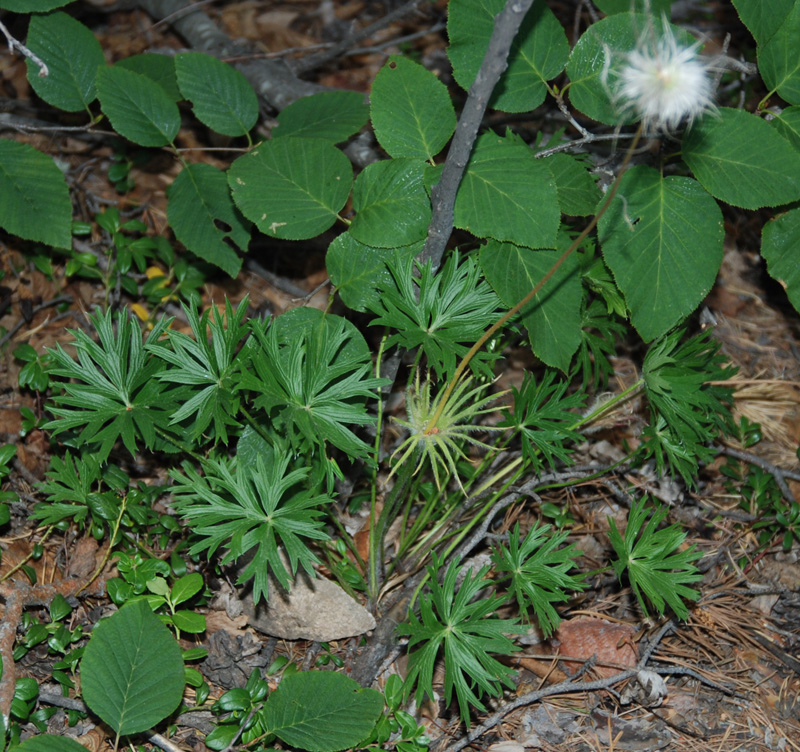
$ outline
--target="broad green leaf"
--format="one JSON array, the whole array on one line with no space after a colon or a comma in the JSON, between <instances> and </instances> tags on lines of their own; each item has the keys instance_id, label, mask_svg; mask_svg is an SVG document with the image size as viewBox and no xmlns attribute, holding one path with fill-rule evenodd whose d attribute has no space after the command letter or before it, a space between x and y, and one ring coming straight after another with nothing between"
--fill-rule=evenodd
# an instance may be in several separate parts
<instances>
[{"instance_id":1,"label":"broad green leaf","mask_svg":"<svg viewBox=\"0 0 800 752\"><path fill-rule=\"evenodd\" d=\"M774 115L773 119L768 122L772 125L782 137L786 139L796 150L800 151L800 106L795 105L785 108L779 113Z\"/></svg>"},{"instance_id":2,"label":"broad green leaf","mask_svg":"<svg viewBox=\"0 0 800 752\"><path fill-rule=\"evenodd\" d=\"M236 160L228 171L228 180L235 201L241 212L266 234L275 237L295 240L311 238L330 228L336 220L349 195L353 179L352 167L346 156L327 140L287 137L263 143L249 153Z\"/></svg>"},{"instance_id":3,"label":"broad green leaf","mask_svg":"<svg viewBox=\"0 0 800 752\"><path fill-rule=\"evenodd\" d=\"M608 15L619 13L638 12L640 13L645 12L660 16L666 14L667 18L670 16L672 0L594 0L594 4L604 13Z\"/></svg>"},{"instance_id":4,"label":"broad green leaf","mask_svg":"<svg viewBox=\"0 0 800 752\"><path fill-rule=\"evenodd\" d=\"M522 322L528 330L533 351L546 364L566 371L581 339L581 287L579 263L574 253L562 265L521 313ZM507 243L503 244L490 241L480 251L480 261L487 279L505 305L510 307L520 302L539 282L561 255L561 251L547 250L532 250Z\"/></svg>"},{"instance_id":5,"label":"broad green leaf","mask_svg":"<svg viewBox=\"0 0 800 752\"><path fill-rule=\"evenodd\" d=\"M800 208L796 208L770 221L763 227L761 253L766 260L770 275L782 285L796 310L800 311Z\"/></svg>"},{"instance_id":6,"label":"broad green leaf","mask_svg":"<svg viewBox=\"0 0 800 752\"><path fill-rule=\"evenodd\" d=\"M240 213L233 202L225 173L208 164L189 164L178 176L168 189L168 220L177 238L188 249L204 260L221 268L234 278L241 267L241 259L228 243L234 243L241 251L246 251L250 238L250 224Z\"/></svg>"},{"instance_id":7,"label":"broad green leaf","mask_svg":"<svg viewBox=\"0 0 800 752\"><path fill-rule=\"evenodd\" d=\"M115 67L120 67L143 75L159 84L173 101L177 102L183 99L178 84L175 67L175 57L167 55L154 53L144 53L122 59L115 63Z\"/></svg>"},{"instance_id":8,"label":"broad green leaf","mask_svg":"<svg viewBox=\"0 0 800 752\"><path fill-rule=\"evenodd\" d=\"M704 188L715 197L734 206L750 209L786 204L800 199L800 153L762 119L745 111L720 107L718 117L707 117L695 124L684 139L682 152L684 160Z\"/></svg>"},{"instance_id":9,"label":"broad green leaf","mask_svg":"<svg viewBox=\"0 0 800 752\"><path fill-rule=\"evenodd\" d=\"M633 324L646 342L665 333L697 308L714 283L722 260L724 232L722 214L715 200L693 179L675 176L662 177L659 171L646 165L641 165L628 170L621 181L618 194L600 221L598 234L604 258L627 302Z\"/></svg>"},{"instance_id":10,"label":"broad green leaf","mask_svg":"<svg viewBox=\"0 0 800 752\"><path fill-rule=\"evenodd\" d=\"M69 4L73 0L0 0L0 9L20 13L43 13Z\"/></svg>"},{"instance_id":11,"label":"broad green leaf","mask_svg":"<svg viewBox=\"0 0 800 752\"><path fill-rule=\"evenodd\" d=\"M157 618L144 600L136 600L124 606L112 616L99 622L95 627L81 663L81 681L83 698L89 708L120 735L129 735L147 730L168 716L180 703L184 686L184 673L180 647L165 625Z\"/></svg>"},{"instance_id":12,"label":"broad green leaf","mask_svg":"<svg viewBox=\"0 0 800 752\"><path fill-rule=\"evenodd\" d=\"M741 20L749 30L759 45L766 44L786 18L796 1L797 0L771 0L768 4L761 0L733 0L733 4L738 13Z\"/></svg>"},{"instance_id":13,"label":"broad green leaf","mask_svg":"<svg viewBox=\"0 0 800 752\"><path fill-rule=\"evenodd\" d=\"M490 107L508 112L522 112L534 109L544 102L547 92L546 82L554 78L563 70L569 55L569 45L563 28L544 2L536 2L528 12L511 46L507 69L500 79L489 102ZM448 53L456 80L466 91L470 88L483 61L494 26L494 19L504 7L506 0L451 0L449 5L448 30L450 41Z\"/></svg>"},{"instance_id":14,"label":"broad green leaf","mask_svg":"<svg viewBox=\"0 0 800 752\"><path fill-rule=\"evenodd\" d=\"M30 145L7 139L0 139L0 227L27 240L44 243L59 248L70 248L72 243L71 231L72 207L67 186L63 174L50 158Z\"/></svg>"},{"instance_id":15,"label":"broad green leaf","mask_svg":"<svg viewBox=\"0 0 800 752\"><path fill-rule=\"evenodd\" d=\"M393 157L412 157L430 160L442 150L453 134L456 126L456 116L447 88L435 75L418 64L400 56L391 56L386 64L377 75L372 87L370 99L370 114L376 137L383 148Z\"/></svg>"},{"instance_id":16,"label":"broad green leaf","mask_svg":"<svg viewBox=\"0 0 800 752\"><path fill-rule=\"evenodd\" d=\"M349 233L361 243L375 247L400 247L425 239L432 212L431 204L423 182L426 163L421 160L400 158L376 162L366 167L356 179L353 191L353 205L356 215L349 228Z\"/></svg>"},{"instance_id":17,"label":"broad green leaf","mask_svg":"<svg viewBox=\"0 0 800 752\"><path fill-rule=\"evenodd\" d=\"M575 216L585 216L594 214L602 194L595 180L588 171L586 165L571 155L561 153L549 156L541 160L549 169L557 188L558 198L561 210L565 214Z\"/></svg>"},{"instance_id":18,"label":"broad green leaf","mask_svg":"<svg viewBox=\"0 0 800 752\"><path fill-rule=\"evenodd\" d=\"M258 118L258 101L254 90L243 74L231 66L214 57L201 53L179 53L174 60L178 84L183 96L192 103L195 116L208 127L217 132L232 137L245 135L252 129Z\"/></svg>"},{"instance_id":19,"label":"broad green leaf","mask_svg":"<svg viewBox=\"0 0 800 752\"><path fill-rule=\"evenodd\" d=\"M797 45L800 34L800 2L795 2L788 14L775 32L763 46L759 46L758 55L759 72L767 86L778 93L789 104L800 104L800 57Z\"/></svg>"},{"instance_id":20,"label":"broad green leaf","mask_svg":"<svg viewBox=\"0 0 800 752\"><path fill-rule=\"evenodd\" d=\"M116 131L129 140L142 146L156 147L170 144L177 135L180 125L180 116L177 106L162 87L153 85L153 81L146 76L123 68L112 67L100 69L97 76L97 91L103 111Z\"/></svg>"},{"instance_id":21,"label":"broad green leaf","mask_svg":"<svg viewBox=\"0 0 800 752\"><path fill-rule=\"evenodd\" d=\"M458 192L455 205L455 226L467 230L480 237L488 237L501 241L508 241L533 248L554 248L561 215L556 187L549 169L535 158L530 148L523 144L499 137L493 133L487 133L478 138Z\"/></svg>"},{"instance_id":22,"label":"broad green leaf","mask_svg":"<svg viewBox=\"0 0 800 752\"><path fill-rule=\"evenodd\" d=\"M272 130L272 138L292 136L296 137L325 139L337 144L345 141L360 130L369 119L369 109L364 100L364 95L358 92L341 90L320 93L298 99L280 112L277 116L278 126Z\"/></svg>"},{"instance_id":23,"label":"broad green leaf","mask_svg":"<svg viewBox=\"0 0 800 752\"><path fill-rule=\"evenodd\" d=\"M188 600L198 593L202 589L204 584L202 575L198 572L194 572L181 577L172 587L170 597L173 605L177 605Z\"/></svg>"},{"instance_id":24,"label":"broad green leaf","mask_svg":"<svg viewBox=\"0 0 800 752\"><path fill-rule=\"evenodd\" d=\"M283 679L277 689L270 694L263 713L264 723L269 733L273 733L287 744L311 752L335 752L355 746L369 734L383 710L383 697L375 690L362 688L353 680L341 674L328 671L298 672Z\"/></svg>"},{"instance_id":25,"label":"broad green leaf","mask_svg":"<svg viewBox=\"0 0 800 752\"><path fill-rule=\"evenodd\" d=\"M63 12L56 12L45 15L32 16L28 31L27 46L39 56L48 67L49 75L41 78L39 66L28 58L27 62L29 82L40 97L50 104L63 110L71 112L86 110L96 97L95 83L99 65L104 65L105 60L101 46L94 35L87 27Z\"/></svg>"},{"instance_id":26,"label":"broad green leaf","mask_svg":"<svg viewBox=\"0 0 800 752\"><path fill-rule=\"evenodd\" d=\"M13 748L19 752L86 752L86 748L70 737L47 734L42 734L30 737Z\"/></svg>"},{"instance_id":27,"label":"broad green leaf","mask_svg":"<svg viewBox=\"0 0 800 752\"><path fill-rule=\"evenodd\" d=\"M602 123L613 125L631 123L636 117L631 113L624 113L614 99L614 88L617 82L619 69L625 62L627 55L641 43L652 45L654 40L663 34L664 22L662 17L639 13L621 13L609 16L591 25L582 35L571 52L566 68L571 83L568 89L570 101L576 108L589 117ZM691 46L696 41L684 29L670 24L670 28L679 45Z\"/></svg>"},{"instance_id":28,"label":"broad green leaf","mask_svg":"<svg viewBox=\"0 0 800 752\"><path fill-rule=\"evenodd\" d=\"M326 268L331 280L345 304L351 309L364 312L379 296L381 286L389 282L391 278L386 262L396 258L407 256L415 256L422 250L423 241L399 248L380 248L368 246L357 241L350 233L341 233L330 245L326 257Z\"/></svg>"}]
</instances>

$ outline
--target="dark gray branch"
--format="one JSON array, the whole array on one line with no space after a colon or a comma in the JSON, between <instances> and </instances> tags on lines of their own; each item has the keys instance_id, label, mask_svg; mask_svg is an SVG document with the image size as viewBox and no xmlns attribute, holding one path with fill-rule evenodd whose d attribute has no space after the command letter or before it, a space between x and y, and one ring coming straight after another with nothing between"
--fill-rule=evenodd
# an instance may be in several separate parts
<instances>
[{"instance_id":1,"label":"dark gray branch","mask_svg":"<svg viewBox=\"0 0 800 752\"><path fill-rule=\"evenodd\" d=\"M490 97L498 80L507 67L507 60L511 45L526 14L535 0L507 0L504 8L496 18L492 35L481 66L471 87L443 168L441 179L432 192L433 216L425 245L419 256L421 262L431 261L437 269L453 229L455 198Z\"/></svg>"}]
</instances>

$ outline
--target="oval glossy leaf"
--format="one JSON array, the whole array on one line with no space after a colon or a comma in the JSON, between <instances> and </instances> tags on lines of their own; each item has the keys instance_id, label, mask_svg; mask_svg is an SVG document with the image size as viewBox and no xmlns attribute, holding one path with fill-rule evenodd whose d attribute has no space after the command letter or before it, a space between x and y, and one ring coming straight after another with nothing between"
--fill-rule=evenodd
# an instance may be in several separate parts
<instances>
[{"instance_id":1,"label":"oval glossy leaf","mask_svg":"<svg viewBox=\"0 0 800 752\"><path fill-rule=\"evenodd\" d=\"M694 125L684 139L682 153L683 159L706 190L718 199L737 207L752 209L786 204L800 199L800 153L762 119L745 111L720 107L718 117L707 117Z\"/></svg>"},{"instance_id":2,"label":"oval glossy leaf","mask_svg":"<svg viewBox=\"0 0 800 752\"><path fill-rule=\"evenodd\" d=\"M177 580L172 587L170 597L173 605L177 605L188 600L198 593L203 588L204 582L201 574L195 572L186 575Z\"/></svg>"},{"instance_id":3,"label":"oval glossy leaf","mask_svg":"<svg viewBox=\"0 0 800 752\"><path fill-rule=\"evenodd\" d=\"M490 107L508 112L522 112L534 109L544 102L547 91L545 82L554 78L563 70L569 55L569 45L563 28L544 2L536 2L528 12L511 46L507 68L496 86L489 103ZM451 0L449 5L448 30L450 41L448 53L456 80L466 91L470 88L483 61L494 26L494 19L504 7L506 0Z\"/></svg>"},{"instance_id":4,"label":"oval glossy leaf","mask_svg":"<svg viewBox=\"0 0 800 752\"><path fill-rule=\"evenodd\" d=\"M115 67L120 67L143 75L160 85L174 102L182 101L183 97L179 88L175 68L175 58L167 55L154 53L144 53L122 59L115 63Z\"/></svg>"},{"instance_id":5,"label":"oval glossy leaf","mask_svg":"<svg viewBox=\"0 0 800 752\"><path fill-rule=\"evenodd\" d=\"M364 311L378 298L380 286L390 283L391 275L386 265L387 261L408 256L416 256L423 248L424 240L401 248L383 248L368 246L357 241L348 231L338 236L329 246L326 257L326 268L331 280L345 305L354 310Z\"/></svg>"},{"instance_id":6,"label":"oval glossy leaf","mask_svg":"<svg viewBox=\"0 0 800 752\"><path fill-rule=\"evenodd\" d=\"M594 214L602 193L595 180L589 172L586 165L571 155L561 153L552 155L540 160L550 171L557 188L558 199L561 210L564 214L575 216L585 216Z\"/></svg>"},{"instance_id":7,"label":"oval glossy leaf","mask_svg":"<svg viewBox=\"0 0 800 752\"><path fill-rule=\"evenodd\" d=\"M298 99L280 112L277 117L279 125L272 131L272 138L291 136L309 138L318 138L337 143L345 141L360 130L369 119L369 110L361 93L352 91L329 91Z\"/></svg>"},{"instance_id":8,"label":"oval glossy leaf","mask_svg":"<svg viewBox=\"0 0 800 752\"><path fill-rule=\"evenodd\" d=\"M84 700L89 708L120 735L128 735L149 729L172 713L181 701L184 685L184 670L180 647L167 628L155 615L144 600L136 600L124 606L115 614L97 624L87 645L81 665L82 690Z\"/></svg>"},{"instance_id":9,"label":"oval glossy leaf","mask_svg":"<svg viewBox=\"0 0 800 752\"><path fill-rule=\"evenodd\" d=\"M241 259L229 244L233 244L242 251L246 251L250 238L250 224L241 214L233 202L225 173L208 164L190 164L182 171L168 189L168 220L178 240L188 249L204 260L221 268L233 278L237 275L241 267Z\"/></svg>"},{"instance_id":10,"label":"oval glossy leaf","mask_svg":"<svg viewBox=\"0 0 800 752\"><path fill-rule=\"evenodd\" d=\"M253 221L263 233L275 237L294 240L311 238L330 228L347 200L353 181L352 167L346 156L327 140L288 137L277 139L261 144L251 152L237 159L228 171L228 180L235 202L245 217Z\"/></svg>"},{"instance_id":11,"label":"oval glossy leaf","mask_svg":"<svg viewBox=\"0 0 800 752\"><path fill-rule=\"evenodd\" d=\"M521 312L521 319L529 334L533 351L545 364L566 371L581 339L581 286L579 262L574 252L545 284L540 292ZM508 243L498 243L491 241L480 250L480 262L488 281L505 305L510 308L520 302L540 281L561 255L561 251L549 250L533 250Z\"/></svg>"},{"instance_id":12,"label":"oval glossy leaf","mask_svg":"<svg viewBox=\"0 0 800 752\"><path fill-rule=\"evenodd\" d=\"M800 57L797 53L800 36L800 4L796 1L783 21L768 41L759 47L758 56L759 72L769 88L776 91L789 104L800 104Z\"/></svg>"},{"instance_id":13,"label":"oval glossy leaf","mask_svg":"<svg viewBox=\"0 0 800 752\"><path fill-rule=\"evenodd\" d=\"M59 248L71 248L71 231L72 207L67 186L63 174L54 163L52 159L31 146L8 139L0 139L0 227L24 239L43 243ZM44 216L48 221L41 221Z\"/></svg>"},{"instance_id":14,"label":"oval glossy leaf","mask_svg":"<svg viewBox=\"0 0 800 752\"><path fill-rule=\"evenodd\" d=\"M761 252L767 263L769 274L783 286L789 299L796 310L800 311L800 209L796 208L766 223L763 230Z\"/></svg>"},{"instance_id":15,"label":"oval glossy leaf","mask_svg":"<svg viewBox=\"0 0 800 752\"><path fill-rule=\"evenodd\" d=\"M370 99L370 114L376 137L383 148L393 157L412 157L430 160L442 150L454 133L456 125L456 115L447 88L435 75L417 63L400 56L391 56L386 64L377 75L372 87Z\"/></svg>"},{"instance_id":16,"label":"oval glossy leaf","mask_svg":"<svg viewBox=\"0 0 800 752\"><path fill-rule=\"evenodd\" d=\"M103 111L109 119L115 130L127 139L142 146L157 147L171 143L177 135L180 125L180 116L177 106L162 87L154 85L152 80L141 74L120 67L100 68L97 78L97 91Z\"/></svg>"},{"instance_id":17,"label":"oval glossy leaf","mask_svg":"<svg viewBox=\"0 0 800 752\"><path fill-rule=\"evenodd\" d=\"M258 101L254 90L245 77L237 70L218 59L202 53L189 52L176 55L175 61L176 73L179 87L184 97L192 103L194 114L202 122L216 132L233 137L247 134L254 126L258 118Z\"/></svg>"},{"instance_id":18,"label":"oval glossy leaf","mask_svg":"<svg viewBox=\"0 0 800 752\"><path fill-rule=\"evenodd\" d=\"M335 752L355 746L370 733L383 710L383 696L375 690L361 688L358 683L346 676L330 671L311 671L297 673L284 678L276 690L270 694L263 713L264 723L268 732L274 734L288 744L310 752Z\"/></svg>"},{"instance_id":19,"label":"oval glossy leaf","mask_svg":"<svg viewBox=\"0 0 800 752\"><path fill-rule=\"evenodd\" d=\"M356 179L353 191L353 207L356 213L349 230L353 237L361 243L375 247L397 247L409 245L425 238L432 213L431 204L423 182L426 163L416 159L393 159L376 162L366 167Z\"/></svg>"},{"instance_id":20,"label":"oval glossy leaf","mask_svg":"<svg viewBox=\"0 0 800 752\"><path fill-rule=\"evenodd\" d=\"M696 309L713 285L722 261L724 230L721 210L712 197L693 179L678 176L662 177L659 171L646 165L641 165L628 170L622 179L618 193L599 223L599 238L605 260L627 302L633 324L645 341L650 341L668 331Z\"/></svg>"},{"instance_id":21,"label":"oval glossy leaf","mask_svg":"<svg viewBox=\"0 0 800 752\"><path fill-rule=\"evenodd\" d=\"M548 168L535 158L530 148L523 143L488 133L478 138L457 194L455 205L455 226L467 230L480 237L489 237L501 241L508 241L533 248L554 247L561 216L556 186Z\"/></svg>"},{"instance_id":22,"label":"oval glossy leaf","mask_svg":"<svg viewBox=\"0 0 800 752\"><path fill-rule=\"evenodd\" d=\"M70 737L45 734L30 737L13 748L20 752L86 752L86 748Z\"/></svg>"},{"instance_id":23,"label":"oval glossy leaf","mask_svg":"<svg viewBox=\"0 0 800 752\"><path fill-rule=\"evenodd\" d=\"M55 12L45 15L32 17L28 29L27 46L48 65L49 74L45 77L40 77L40 67L31 60L27 60L28 78L33 88L42 99L60 109L71 112L86 110L96 97L95 83L98 69L105 61L101 46L93 34L88 28L65 13Z\"/></svg>"}]
</instances>

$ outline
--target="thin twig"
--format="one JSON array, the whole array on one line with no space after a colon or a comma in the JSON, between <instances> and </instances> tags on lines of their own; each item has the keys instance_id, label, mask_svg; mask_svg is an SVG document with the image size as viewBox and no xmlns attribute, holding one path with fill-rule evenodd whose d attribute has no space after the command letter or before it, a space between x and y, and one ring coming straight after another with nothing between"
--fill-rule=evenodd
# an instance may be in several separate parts
<instances>
[{"instance_id":1,"label":"thin twig","mask_svg":"<svg viewBox=\"0 0 800 752\"><path fill-rule=\"evenodd\" d=\"M9 52L13 53L15 49L39 67L39 77L46 77L50 74L47 66L37 55L11 35L6 26L0 20L0 32L6 37L8 44Z\"/></svg>"}]
</instances>

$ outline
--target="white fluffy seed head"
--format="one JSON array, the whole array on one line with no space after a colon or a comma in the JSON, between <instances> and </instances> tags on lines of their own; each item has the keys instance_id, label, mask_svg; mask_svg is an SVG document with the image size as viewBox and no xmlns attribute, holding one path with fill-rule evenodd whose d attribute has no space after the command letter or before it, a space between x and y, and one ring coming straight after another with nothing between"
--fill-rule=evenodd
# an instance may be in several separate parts
<instances>
[{"instance_id":1,"label":"white fluffy seed head","mask_svg":"<svg viewBox=\"0 0 800 752\"><path fill-rule=\"evenodd\" d=\"M714 109L712 88L708 66L697 53L698 44L683 46L678 43L666 19L660 33L651 26L638 42L634 50L624 55L624 62L615 72L616 81L613 90L613 97L623 113L634 112L643 123L645 130L675 131L685 120L689 124L705 112Z\"/></svg>"}]
</instances>

